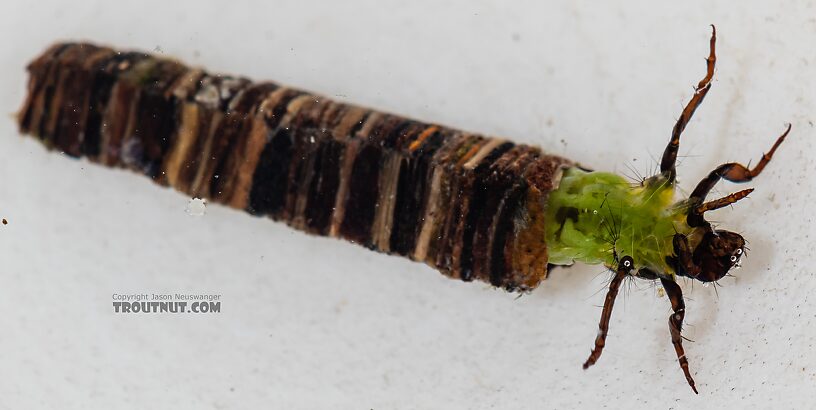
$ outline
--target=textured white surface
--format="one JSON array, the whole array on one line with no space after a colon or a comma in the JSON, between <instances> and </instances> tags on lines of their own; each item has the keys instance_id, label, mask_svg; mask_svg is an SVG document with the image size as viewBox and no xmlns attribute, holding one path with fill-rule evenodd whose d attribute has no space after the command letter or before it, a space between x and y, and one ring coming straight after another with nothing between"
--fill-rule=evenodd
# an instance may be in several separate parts
<instances>
[{"instance_id":1,"label":"textured white surface","mask_svg":"<svg viewBox=\"0 0 816 410\"><path fill-rule=\"evenodd\" d=\"M646 174L662 151L675 119L703 73L710 22L719 26L718 69L713 89L684 134L680 180L686 190L719 162L756 160L789 121L794 130L747 200L716 215L723 225L746 235L751 251L736 279L726 279L719 291L686 282L688 355L701 395L692 395L677 365L667 329L669 306L650 283L639 283L620 295L605 353L595 368L580 370L594 339L606 275L597 267L558 269L535 293L521 298L478 284L448 280L428 267L334 240L308 236L271 221L210 204L203 218L184 213L189 199L140 176L62 157L19 135L11 116L0 122L0 216L10 221L0 228L0 403L2 408L397 408L811 408L816 396L816 335L813 219L816 98L816 6L813 1L729 3L689 2L674 7L641 0L624 7L606 2L516 2L494 1L416 2L375 0L332 2L132 2L5 2L1 13L0 113L14 113L23 97L26 63L56 39L86 39L123 48L156 50L209 69L269 79L400 114L537 144L598 169L627 172L626 163ZM111 293L221 292L222 313L207 315L114 315ZM721 194L744 188L723 183Z\"/></svg>"}]
</instances>

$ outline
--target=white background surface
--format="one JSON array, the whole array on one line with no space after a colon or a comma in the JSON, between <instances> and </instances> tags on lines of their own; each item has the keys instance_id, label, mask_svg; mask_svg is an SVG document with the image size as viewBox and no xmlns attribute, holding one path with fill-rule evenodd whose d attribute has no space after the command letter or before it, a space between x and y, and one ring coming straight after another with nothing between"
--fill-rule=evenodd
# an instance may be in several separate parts
<instances>
[{"instance_id":1,"label":"white background surface","mask_svg":"<svg viewBox=\"0 0 816 410\"><path fill-rule=\"evenodd\" d=\"M816 395L816 334L813 219L816 100L816 5L813 1L692 3L678 7L654 6L654 2L519 2L492 1L418 2L372 0L335 2L273 1L252 3L231 2L5 2L0 9L0 92L0 167L0 216L10 220L0 233L0 408L376 408L784 408L813 406ZM156 50L209 69L272 80L403 115L536 144L597 169L627 172L626 163L645 173L654 168L676 118L703 73L710 22L719 27L718 67L713 88L684 135L680 176L685 191L722 161L755 161L790 121L793 133L762 176L749 185L758 188L749 199L715 214L723 226L743 233L752 249L742 268L717 291L687 282L686 349L701 394L694 397L682 376L668 334L669 303L646 281L621 292L606 349L598 365L585 372L581 368L595 337L607 274L598 266L559 269L536 291L522 299L482 284L451 281L425 266L335 240L308 236L277 223L213 205L199 218L184 214L188 198L133 174L62 157L19 135L12 117L24 97L25 64L56 39L84 39L124 48ZM213 292L223 294L222 313L207 315L114 315L110 298L112 293ZM719 194L745 188L722 183Z\"/></svg>"}]
</instances>

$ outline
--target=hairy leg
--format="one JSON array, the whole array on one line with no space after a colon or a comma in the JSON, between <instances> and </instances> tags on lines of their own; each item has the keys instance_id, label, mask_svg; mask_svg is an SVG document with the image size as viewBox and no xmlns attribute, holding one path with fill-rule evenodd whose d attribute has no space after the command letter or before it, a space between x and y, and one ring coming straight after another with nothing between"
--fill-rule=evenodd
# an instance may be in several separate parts
<instances>
[{"instance_id":1,"label":"hairy leg","mask_svg":"<svg viewBox=\"0 0 816 410\"><path fill-rule=\"evenodd\" d=\"M716 38L716 29L712 24L712 33L710 41L710 53L706 60L707 66L707 71L705 77L696 85L694 95L682 112L673 129L671 139L664 151L661 162L661 173L667 176L672 183L676 177L676 160L679 148L680 136L691 119L696 109L700 106L711 86L711 81L713 77L716 60L715 48Z\"/></svg>"},{"instance_id":2,"label":"hairy leg","mask_svg":"<svg viewBox=\"0 0 816 410\"><path fill-rule=\"evenodd\" d=\"M604 347L612 311L619 288L626 275L630 273L633 268L633 261L631 257L626 256L621 259L615 275L609 285L609 289L606 295L602 313L599 325L599 330L595 341L595 345L589 357L583 365L584 370L595 364L600 357Z\"/></svg>"},{"instance_id":3,"label":"hairy leg","mask_svg":"<svg viewBox=\"0 0 816 410\"><path fill-rule=\"evenodd\" d=\"M701 273L701 268L694 263L692 256L692 251L685 235L678 233L673 236L673 245L676 255L678 268L682 268L683 272L678 272L679 274L693 278L697 277Z\"/></svg>"},{"instance_id":4,"label":"hairy leg","mask_svg":"<svg viewBox=\"0 0 816 410\"><path fill-rule=\"evenodd\" d=\"M685 306L681 289L677 283L671 280L661 278L661 282L671 303L673 312L669 319L669 325L672 343L674 346L678 359L678 361L688 383L694 392L698 394L694 381L689 370L689 365L682 344L682 336L681 334L685 311Z\"/></svg>"},{"instance_id":5,"label":"hairy leg","mask_svg":"<svg viewBox=\"0 0 816 410\"><path fill-rule=\"evenodd\" d=\"M740 183L750 181L761 173L770 160L777 149L785 139L791 129L791 125L788 125L786 131L777 139L772 147L767 153L763 154L762 158L752 169L738 163L729 163L721 165L713 171L696 186L689 198L701 204L709 192L722 178L732 182Z\"/></svg>"},{"instance_id":6,"label":"hairy leg","mask_svg":"<svg viewBox=\"0 0 816 410\"><path fill-rule=\"evenodd\" d=\"M694 208L693 212L700 215L708 211L715 210L732 204L748 196L755 189L749 188L726 196L726 197L721 198L707 202Z\"/></svg>"}]
</instances>

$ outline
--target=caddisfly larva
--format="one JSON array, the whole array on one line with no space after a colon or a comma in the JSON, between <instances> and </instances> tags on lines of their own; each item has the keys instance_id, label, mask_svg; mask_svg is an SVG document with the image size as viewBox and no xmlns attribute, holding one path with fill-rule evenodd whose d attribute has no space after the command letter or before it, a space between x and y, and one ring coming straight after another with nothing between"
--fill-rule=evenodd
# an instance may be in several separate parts
<instances>
[{"instance_id":1,"label":"caddisfly larva","mask_svg":"<svg viewBox=\"0 0 816 410\"><path fill-rule=\"evenodd\" d=\"M607 266L615 272L604 305L595 346L583 368L593 365L601 355L615 298L625 276L661 282L674 309L669 321L672 342L689 385L696 391L683 350L681 333L685 307L677 276L708 282L719 280L741 260L745 242L739 234L716 229L704 218L705 212L731 204L750 194L750 189L706 202L707 194L720 179L745 183L761 173L790 127L752 169L736 163L722 164L701 181L688 198L675 202L676 161L681 133L710 89L715 63L715 31L711 38L706 74L677 122L661 161L659 173L634 185L614 173L586 171L570 160L542 152L539 148L429 124L334 101L270 82L254 83L245 78L210 74L166 58L78 43L56 44L29 65L28 95L18 116L21 131L36 135L48 147L107 166L130 168L191 196L273 218L310 233L341 238L381 251L424 262L449 276L466 281L480 280L511 291L525 292L535 288L547 275L548 263L568 265L576 261Z\"/></svg>"}]
</instances>

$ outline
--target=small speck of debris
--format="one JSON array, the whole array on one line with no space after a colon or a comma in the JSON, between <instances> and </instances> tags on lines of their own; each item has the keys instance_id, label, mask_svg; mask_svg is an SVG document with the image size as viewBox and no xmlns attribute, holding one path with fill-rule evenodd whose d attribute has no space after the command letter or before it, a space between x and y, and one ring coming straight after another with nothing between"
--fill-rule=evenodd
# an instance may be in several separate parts
<instances>
[{"instance_id":1,"label":"small speck of debris","mask_svg":"<svg viewBox=\"0 0 816 410\"><path fill-rule=\"evenodd\" d=\"M189 200L186 209L186 214L193 216L203 216L206 211L206 200L201 198L193 198Z\"/></svg>"},{"instance_id":2,"label":"small speck of debris","mask_svg":"<svg viewBox=\"0 0 816 410\"><path fill-rule=\"evenodd\" d=\"M5 225L9 224L8 223L8 222L4 217L2 220L2 224Z\"/></svg>"}]
</instances>

